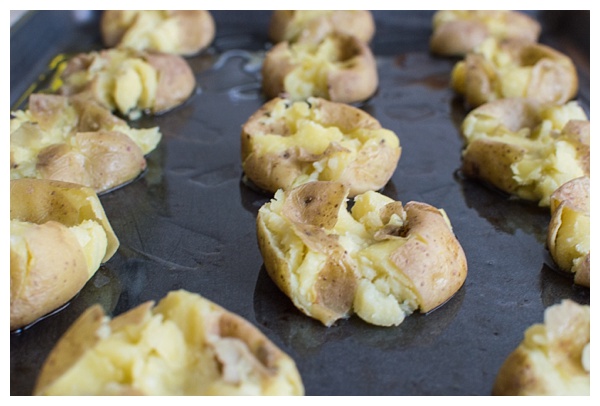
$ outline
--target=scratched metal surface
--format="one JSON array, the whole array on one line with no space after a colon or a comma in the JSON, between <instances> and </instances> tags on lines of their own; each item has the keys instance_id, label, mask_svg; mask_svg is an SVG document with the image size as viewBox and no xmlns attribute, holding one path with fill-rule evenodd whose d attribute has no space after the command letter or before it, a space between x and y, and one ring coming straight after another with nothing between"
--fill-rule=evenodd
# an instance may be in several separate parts
<instances>
[{"instance_id":1,"label":"scratched metal surface","mask_svg":"<svg viewBox=\"0 0 600 406\"><path fill-rule=\"evenodd\" d=\"M296 360L308 395L489 395L498 368L529 325L542 321L543 309L567 297L589 305L589 290L575 287L571 280L553 270L554 266L543 244L549 218L547 211L505 196L459 175L461 143L458 128L467 111L449 88L449 75L455 60L430 56L427 47L432 12L374 12L378 30L372 46L377 59L380 82L378 94L360 106L398 134L403 150L398 168L383 192L394 199L423 201L446 210L468 259L469 272L465 285L447 304L427 315L414 314L398 327L378 328L351 317L328 329L299 313L271 281L264 270L255 235L255 219L258 208L270 198L242 182L239 135L241 125L265 101L259 91L261 58L269 45L265 34L270 12L213 12L217 22L217 37L211 49L189 60L197 78L198 92L184 105L162 116L139 120L140 127L159 125L165 138L148 158L149 168L141 179L100 197L121 245L117 253L66 307L20 332L11 334L11 395L30 395L42 362L59 337L86 307L100 302L109 314L117 315L145 301L161 299L169 290L182 288L199 293L249 320ZM44 11L29 14L11 30L11 107L45 71L50 60L57 54L100 49L97 12ZM589 13L574 19L573 30L564 35L564 20L573 14L532 13L544 23L543 41L571 55L578 65L581 83L578 99L589 112Z\"/></svg>"}]
</instances>

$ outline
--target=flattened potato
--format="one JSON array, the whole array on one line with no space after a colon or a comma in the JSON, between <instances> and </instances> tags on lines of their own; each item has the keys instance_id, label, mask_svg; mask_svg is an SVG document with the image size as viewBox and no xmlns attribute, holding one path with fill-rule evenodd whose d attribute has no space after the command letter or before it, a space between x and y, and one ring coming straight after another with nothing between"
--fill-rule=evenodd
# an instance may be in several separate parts
<instances>
[{"instance_id":1,"label":"flattened potato","mask_svg":"<svg viewBox=\"0 0 600 406\"><path fill-rule=\"evenodd\" d=\"M395 171L401 152L398 138L392 131L382 128L378 121L363 111L345 104L332 102L317 98L311 98L306 102L293 102L277 98L268 102L248 119L242 129L241 141L242 149L242 166L247 177L260 188L273 193L279 189L286 189L312 180L334 180L348 185L351 197L369 190L379 190L387 183Z\"/></svg>"},{"instance_id":2,"label":"flattened potato","mask_svg":"<svg viewBox=\"0 0 600 406\"><path fill-rule=\"evenodd\" d=\"M110 225L100 202L93 190L82 186L64 182L32 179L11 180L10 203L11 233L10 244L11 330L22 328L63 305L76 295L97 270L100 264L109 260L117 250L119 242Z\"/></svg>"},{"instance_id":3,"label":"flattened potato","mask_svg":"<svg viewBox=\"0 0 600 406\"><path fill-rule=\"evenodd\" d=\"M147 302L110 320L99 305L92 306L72 325L58 342L43 365L34 390L34 395L168 395L172 396L191 395L199 396L214 395L304 395L304 388L294 361L277 347L251 323L199 295L180 290L170 292L155 307L153 302Z\"/></svg>"},{"instance_id":4,"label":"flattened potato","mask_svg":"<svg viewBox=\"0 0 600 406\"><path fill-rule=\"evenodd\" d=\"M492 393L494 395L519 396L541 396L545 395L556 396L566 395L573 396L590 396L590 310L589 306L580 305L570 300L563 300L562 302L546 309L543 324L536 324L527 329L524 339L505 361L498 372Z\"/></svg>"},{"instance_id":5,"label":"flattened potato","mask_svg":"<svg viewBox=\"0 0 600 406\"><path fill-rule=\"evenodd\" d=\"M313 43L296 43L280 42L268 51L265 57L262 68L262 88L268 99L281 96L294 100L305 100L311 97L318 97L337 102L350 103L362 101L372 96L378 88L378 74L374 56L367 44L350 35L335 34L324 37L321 41Z\"/></svg>"},{"instance_id":6,"label":"flattened potato","mask_svg":"<svg viewBox=\"0 0 600 406\"><path fill-rule=\"evenodd\" d=\"M541 103L564 104L576 95L578 88L578 78L575 66L570 58L557 50L541 44L520 40L508 40L498 41L490 37L468 54L464 59L456 64L452 72L451 85L456 92L462 95L470 106L475 107L494 100L519 97L534 99Z\"/></svg>"},{"instance_id":7,"label":"flattened potato","mask_svg":"<svg viewBox=\"0 0 600 406\"><path fill-rule=\"evenodd\" d=\"M551 194L563 184L574 178L589 175L590 160L589 133L589 122L584 111L574 102L553 106L543 106L531 99L505 99L487 103L475 109L468 114L462 125L462 131L466 144L463 154L462 170L465 175L488 183L506 192L527 200L537 201L540 206L549 206Z\"/></svg>"},{"instance_id":8,"label":"flattened potato","mask_svg":"<svg viewBox=\"0 0 600 406\"><path fill-rule=\"evenodd\" d=\"M137 119L145 112L152 114L160 114L180 105L191 96L195 88L195 77L188 63L180 56L166 53L137 51L130 49L121 49L113 48L100 51L80 54L70 59L61 76L63 83L59 90L62 95L82 94L98 102L112 111L117 111L130 119Z\"/></svg>"},{"instance_id":9,"label":"flattened potato","mask_svg":"<svg viewBox=\"0 0 600 406\"><path fill-rule=\"evenodd\" d=\"M117 47L135 49L141 51L161 52L188 56L196 54L207 47L215 37L215 23L210 12L203 10L105 10L102 14L100 24L102 39L105 46L111 48Z\"/></svg>"},{"instance_id":10,"label":"flattened potato","mask_svg":"<svg viewBox=\"0 0 600 406\"><path fill-rule=\"evenodd\" d=\"M11 166L11 179L30 178L50 179L76 183L92 188L99 193L116 187L134 179L147 167L144 155L154 150L161 138L161 134L158 127L147 129L134 129L129 127L125 121L114 116L111 112L95 102L78 96L69 97L54 95L34 94L29 97L29 110L15 112L11 122L10 148Z\"/></svg>"},{"instance_id":11,"label":"flattened potato","mask_svg":"<svg viewBox=\"0 0 600 406\"><path fill-rule=\"evenodd\" d=\"M274 43L285 41L292 43L297 42L319 42L326 36L332 33L339 33L352 35L366 43L370 42L375 33L375 24L371 11L361 10L274 10L272 15L269 27L269 36Z\"/></svg>"},{"instance_id":12,"label":"flattened potato","mask_svg":"<svg viewBox=\"0 0 600 406\"><path fill-rule=\"evenodd\" d=\"M492 37L498 40L511 39L520 39L531 42L537 41L541 31L541 25L536 20L521 12L505 10L440 10L433 15L433 31L430 41L430 48L433 53L446 56L463 56L479 45L486 39Z\"/></svg>"},{"instance_id":13,"label":"flattened potato","mask_svg":"<svg viewBox=\"0 0 600 406\"><path fill-rule=\"evenodd\" d=\"M576 284L590 287L590 177L580 177L565 183L552 194L550 199L551 217L547 238L547 246L552 257L560 269L574 274L574 280Z\"/></svg>"},{"instance_id":14,"label":"flattened potato","mask_svg":"<svg viewBox=\"0 0 600 406\"><path fill-rule=\"evenodd\" d=\"M299 310L328 326L354 313L369 323L381 326L399 325L405 318L416 310L427 312L440 306L452 297L463 284L467 274L467 261L461 246L453 233L448 219L443 211L424 203L410 202L405 205L372 191L356 196L351 212L347 211L346 200L350 189L341 183L316 181L304 184L288 191L278 191L273 199L259 210L257 218L257 233L259 246L267 272L275 283L292 301Z\"/></svg>"}]
</instances>

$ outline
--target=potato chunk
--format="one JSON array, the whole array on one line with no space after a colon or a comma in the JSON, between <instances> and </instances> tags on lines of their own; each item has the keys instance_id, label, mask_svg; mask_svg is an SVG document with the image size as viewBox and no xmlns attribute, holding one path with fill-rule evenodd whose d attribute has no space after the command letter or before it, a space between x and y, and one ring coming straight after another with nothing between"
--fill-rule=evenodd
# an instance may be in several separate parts
<instances>
[{"instance_id":1,"label":"potato chunk","mask_svg":"<svg viewBox=\"0 0 600 406\"><path fill-rule=\"evenodd\" d=\"M273 199L259 210L257 221L257 235L266 270L277 285L301 311L328 326L354 313L369 323L382 326L398 325L409 315L418 309L427 312L441 305L454 295L463 284L467 273L466 257L452 230L444 212L424 203L410 202L404 205L374 191L358 195L350 213L346 207L347 187L340 183L317 181L304 184L286 192L279 190Z\"/></svg>"},{"instance_id":2,"label":"potato chunk","mask_svg":"<svg viewBox=\"0 0 600 406\"><path fill-rule=\"evenodd\" d=\"M34 391L34 395L149 395L153 396L260 395L304 395L304 388L294 361L277 347L252 324L199 295L183 290L169 292L155 307L153 302L147 302L110 320L99 305L92 306L70 327L49 355L40 373Z\"/></svg>"},{"instance_id":3,"label":"potato chunk","mask_svg":"<svg viewBox=\"0 0 600 406\"><path fill-rule=\"evenodd\" d=\"M11 154L11 179L30 178L52 179L81 184L92 188L97 192L107 191L134 179L147 167L144 155L155 149L162 136L158 128L138 129L130 128L125 121L118 118L96 102L77 96L69 97L54 95L35 94L30 97L28 110L15 112L11 122L10 150Z\"/></svg>"},{"instance_id":4,"label":"potato chunk","mask_svg":"<svg viewBox=\"0 0 600 406\"><path fill-rule=\"evenodd\" d=\"M279 189L287 189L312 180L329 180L342 182L349 186L351 196L370 190L377 190L385 186L393 174L400 157L401 149L398 137L392 131L382 128L378 121L363 111L345 104L332 102L314 97L305 102L293 102L278 98L272 100L251 116L242 129L242 166L247 177L259 187L273 193Z\"/></svg>"},{"instance_id":5,"label":"potato chunk","mask_svg":"<svg viewBox=\"0 0 600 406\"><path fill-rule=\"evenodd\" d=\"M563 184L574 178L589 175L589 122L584 111L574 102L553 106L543 106L530 99L504 99L482 105L469 113L462 124L462 132L466 141L466 146L463 152L462 170L466 175L489 183L501 190L527 200L537 201L540 206L548 206L553 192Z\"/></svg>"},{"instance_id":6,"label":"potato chunk","mask_svg":"<svg viewBox=\"0 0 600 406\"><path fill-rule=\"evenodd\" d=\"M544 310L544 324L536 324L527 329L523 340L505 361L498 372L492 394L512 396L525 395L536 396L551 395L590 396L590 359L589 355L590 337L590 308L586 305L580 305L570 300L564 300L559 304L554 305Z\"/></svg>"}]
</instances>

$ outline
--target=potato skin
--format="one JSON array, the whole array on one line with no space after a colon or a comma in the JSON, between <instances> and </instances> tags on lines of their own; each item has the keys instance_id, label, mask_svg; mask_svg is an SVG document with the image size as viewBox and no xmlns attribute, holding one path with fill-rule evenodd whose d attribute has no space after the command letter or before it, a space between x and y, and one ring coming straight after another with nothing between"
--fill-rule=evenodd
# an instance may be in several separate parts
<instances>
[{"instance_id":1,"label":"potato skin","mask_svg":"<svg viewBox=\"0 0 600 406\"><path fill-rule=\"evenodd\" d=\"M382 326L399 325L404 318L397 316L394 309L388 310L387 299L392 297L398 303L414 306L411 310L401 310L409 314L418 307L422 313L429 312L449 300L462 287L467 275L467 262L466 257L445 216L441 211L425 203L409 202L403 207L401 203L371 192L355 197L361 200L359 213L345 214L348 188L338 182L315 181L304 184L287 191L278 191L274 200L260 208L257 218L257 239L267 273L283 293L287 295L299 310L329 327L338 320L356 313L367 322ZM363 284L372 284L374 271L379 283L387 283L389 291L385 289L386 309L378 309L379 315L367 311L384 303ZM381 222L373 228L366 224L378 217ZM384 202L373 206L366 202Z\"/></svg>"},{"instance_id":2,"label":"potato skin","mask_svg":"<svg viewBox=\"0 0 600 406\"><path fill-rule=\"evenodd\" d=\"M541 31L541 24L524 13L508 10L442 10L435 13L433 19L433 31L430 41L430 48L433 53L445 56L463 56L480 44L487 38L492 37L499 39L517 38L536 43Z\"/></svg>"},{"instance_id":3,"label":"potato skin","mask_svg":"<svg viewBox=\"0 0 600 406\"><path fill-rule=\"evenodd\" d=\"M463 284L467 275L467 260L460 244L438 209L428 204L419 202L407 202L404 207L407 217L404 227L408 241L399 247L391 253L390 259L412 282L419 296L419 308L422 313L428 312L443 304L457 292Z\"/></svg>"},{"instance_id":4,"label":"potato skin","mask_svg":"<svg viewBox=\"0 0 600 406\"><path fill-rule=\"evenodd\" d=\"M590 253L589 246L590 230L589 226L590 208L590 177L580 177L565 183L552 194L550 206L551 212L551 218L548 229L546 245L553 259L560 269L574 274L575 283L582 286L590 287ZM586 224L585 230L580 230L579 223ZM579 234L578 231L585 234Z\"/></svg>"},{"instance_id":5,"label":"potato skin","mask_svg":"<svg viewBox=\"0 0 600 406\"><path fill-rule=\"evenodd\" d=\"M313 94L310 96L321 97L335 102L352 103L366 100L376 92L378 85L378 74L375 59L368 45L354 36L337 34L329 38L334 38L335 43L339 50L341 58L332 62L332 66L328 72L326 81L327 95ZM285 81L289 74L302 65L302 60L294 61L296 52L293 44L285 41L278 43L266 53L262 69L262 90L268 98L272 98L289 95L291 90L285 87Z\"/></svg>"},{"instance_id":6,"label":"potato skin","mask_svg":"<svg viewBox=\"0 0 600 406\"><path fill-rule=\"evenodd\" d=\"M270 39L275 43L286 41L294 42L298 41L303 42L318 42L325 36L333 32L340 32L346 34L354 35L362 41L367 43L371 41L375 33L375 23L372 15L370 11L362 10L334 10L330 12L325 11L318 13L312 18L310 18L302 24L298 19L301 18L303 11L293 10L275 10L272 14L268 30Z\"/></svg>"},{"instance_id":7,"label":"potato skin","mask_svg":"<svg viewBox=\"0 0 600 406\"><path fill-rule=\"evenodd\" d=\"M575 66L569 57L554 49L545 45L522 40L513 39L497 42L497 51L507 56L517 68L529 68L531 73L524 83L518 85L519 94L510 94L503 89L502 81L507 73L486 57L484 53L477 50L468 53L463 61L457 63L452 73L451 83L454 90L459 94L463 95L468 105L475 107L494 100L515 97L523 97L533 99L543 103L563 104L575 97L578 89L578 78Z\"/></svg>"},{"instance_id":8,"label":"potato skin","mask_svg":"<svg viewBox=\"0 0 600 406\"><path fill-rule=\"evenodd\" d=\"M128 332L137 334L141 340L152 319L159 318L171 326L161 325L161 330L174 326L185 338L184 343L191 356L208 361L191 363L192 368L208 370L206 365L209 361L220 376L215 377L209 372L202 374L195 370L185 371L192 376L200 376L210 382L195 382L192 389L209 387L214 382L219 390L230 388L228 393L215 393L221 395L245 395L236 391L247 382L235 383L236 377L228 376L229 369L237 366L237 356L249 361L260 395L304 395L304 388L300 376L293 360L250 323L241 317L198 295L184 290L170 291L157 305L150 300L110 320L99 305L94 305L87 309L71 326L59 340L44 363L34 389L34 395L56 394L55 384L71 369L77 369L79 361L87 354L94 351L96 346L104 340ZM163 387L160 381L147 392L132 379L113 382L101 389L99 395L170 395L167 393L153 393L151 389ZM158 342L153 344L164 351L158 351L157 357L163 357L169 362L176 363L170 356L169 346L175 346L179 343ZM68 386L75 391L93 391L74 384ZM137 343L126 342L125 346L130 348L131 353ZM193 393L179 392L175 394L210 395L210 393ZM106 364L110 364L110 354L103 353ZM78 373L82 374L99 371L87 371L80 368ZM80 394L80 392L59 393L65 395ZM145 378L159 379L151 374ZM231 357L224 356L231 350ZM138 343L140 348L144 343Z\"/></svg>"},{"instance_id":9,"label":"potato skin","mask_svg":"<svg viewBox=\"0 0 600 406\"><path fill-rule=\"evenodd\" d=\"M288 189L302 174L304 166L322 158L323 155L334 152L336 147L332 145L320 156L311 155L299 148L291 148L280 153L261 154L257 150L255 138L265 134L273 134L285 137L291 134L291 130L283 119L271 120L274 111L279 104L288 102L280 98L275 98L266 103L248 119L242 128L241 139L241 152L242 166L249 179L263 190L273 193L279 189ZM401 155L401 147L392 145L384 140L360 150L354 161L349 164L338 179L333 179L347 184L350 188L350 197L368 190L377 190L385 186L393 174ZM336 127L345 134L359 129L378 130L382 128L377 120L362 110L345 104L332 102L319 98L313 98L308 101L310 108L318 114L320 124L326 127Z\"/></svg>"},{"instance_id":10,"label":"potato skin","mask_svg":"<svg viewBox=\"0 0 600 406\"><path fill-rule=\"evenodd\" d=\"M128 60L140 60L148 64L155 70L158 80L155 100L149 108L151 114L159 114L164 113L180 105L193 94L196 84L195 78L190 66L180 55L146 51L136 51L128 49L116 49L112 48L94 52L79 54L70 59L64 71L61 76L64 82L59 91L63 95L83 94L110 109L117 110L117 106L110 105L101 94L103 85L100 79L100 74L107 74L110 79L114 79L113 74L102 69L92 72L91 67L94 63L101 66L108 64L120 54L125 54ZM77 77L84 73L89 74L89 79L82 83ZM137 111L144 110L144 107L138 104L133 108ZM126 115L130 113L129 111L120 111L121 114Z\"/></svg>"},{"instance_id":11,"label":"potato skin","mask_svg":"<svg viewBox=\"0 0 600 406\"><path fill-rule=\"evenodd\" d=\"M98 198L92 189L65 182L30 179L11 180L11 203L10 212L11 220L18 220L25 223L23 227L16 228L14 237L11 229L10 276L11 282L11 331L25 326L65 304L79 292L96 270L88 268L83 248L68 227L76 226L87 220L95 221L103 228L106 236L106 246L102 261L105 262L113 256L119 246L119 242L110 225Z\"/></svg>"},{"instance_id":12,"label":"potato skin","mask_svg":"<svg viewBox=\"0 0 600 406\"><path fill-rule=\"evenodd\" d=\"M564 300L560 303L549 307L544 314L544 323L531 326L526 330L524 339L507 358L498 371L492 390L492 395L509 396L583 395L590 395L590 371L583 366L584 349L590 343L590 319L589 306L580 305L570 300Z\"/></svg>"},{"instance_id":13,"label":"potato skin","mask_svg":"<svg viewBox=\"0 0 600 406\"><path fill-rule=\"evenodd\" d=\"M173 10L157 11L135 10L104 10L100 22L100 28L103 42L106 47L131 47L141 50L172 53L187 56L196 54L207 47L215 37L215 22L210 12L203 10ZM152 47L142 49L124 38L130 30L134 29L138 19L143 18L143 14L162 12L165 19L173 19L177 28L177 35L175 41L166 47Z\"/></svg>"}]
</instances>

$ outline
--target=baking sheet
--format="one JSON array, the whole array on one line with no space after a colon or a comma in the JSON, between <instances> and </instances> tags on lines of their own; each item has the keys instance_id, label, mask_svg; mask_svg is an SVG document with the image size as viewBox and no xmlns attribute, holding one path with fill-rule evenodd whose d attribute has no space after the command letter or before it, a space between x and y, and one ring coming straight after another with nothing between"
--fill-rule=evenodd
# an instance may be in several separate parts
<instances>
[{"instance_id":1,"label":"baking sheet","mask_svg":"<svg viewBox=\"0 0 600 406\"><path fill-rule=\"evenodd\" d=\"M117 315L147 300L160 300L168 291L183 288L202 295L249 320L296 361L308 395L489 395L500 364L522 339L525 328L542 321L545 308L566 298L589 305L589 290L574 286L572 280L557 272L543 244L549 220L549 211L504 195L460 176L460 124L467 111L448 86L454 59L434 57L427 52L433 11L374 11L377 33L371 45L377 59L381 87L373 98L359 105L399 136L403 150L397 171L382 193L402 202L417 200L445 209L467 256L469 272L464 286L447 304L428 314L412 314L399 327L385 328L372 326L354 317L327 328L300 313L276 287L265 272L255 236L256 212L270 197L245 184L240 162L240 129L245 120L266 101L260 93L260 65L265 51L270 46L266 34L270 11L214 11L218 34L210 49L188 60L196 75L198 90L186 104L164 115L137 121L139 127L160 126L163 138L157 149L148 156L148 169L143 177L100 198L121 245L116 255L98 271L77 297L61 310L18 333L11 333L11 395L30 395L41 364L56 341L85 308L98 301L110 315ZM15 106L29 87L47 73L48 64L56 55L100 49L97 12L43 11L28 14L11 29L11 106ZM589 113L589 12L578 17L567 12L530 12L544 24L542 41L570 55L578 66L580 89L577 99ZM564 25L568 17L576 24Z\"/></svg>"}]
</instances>

